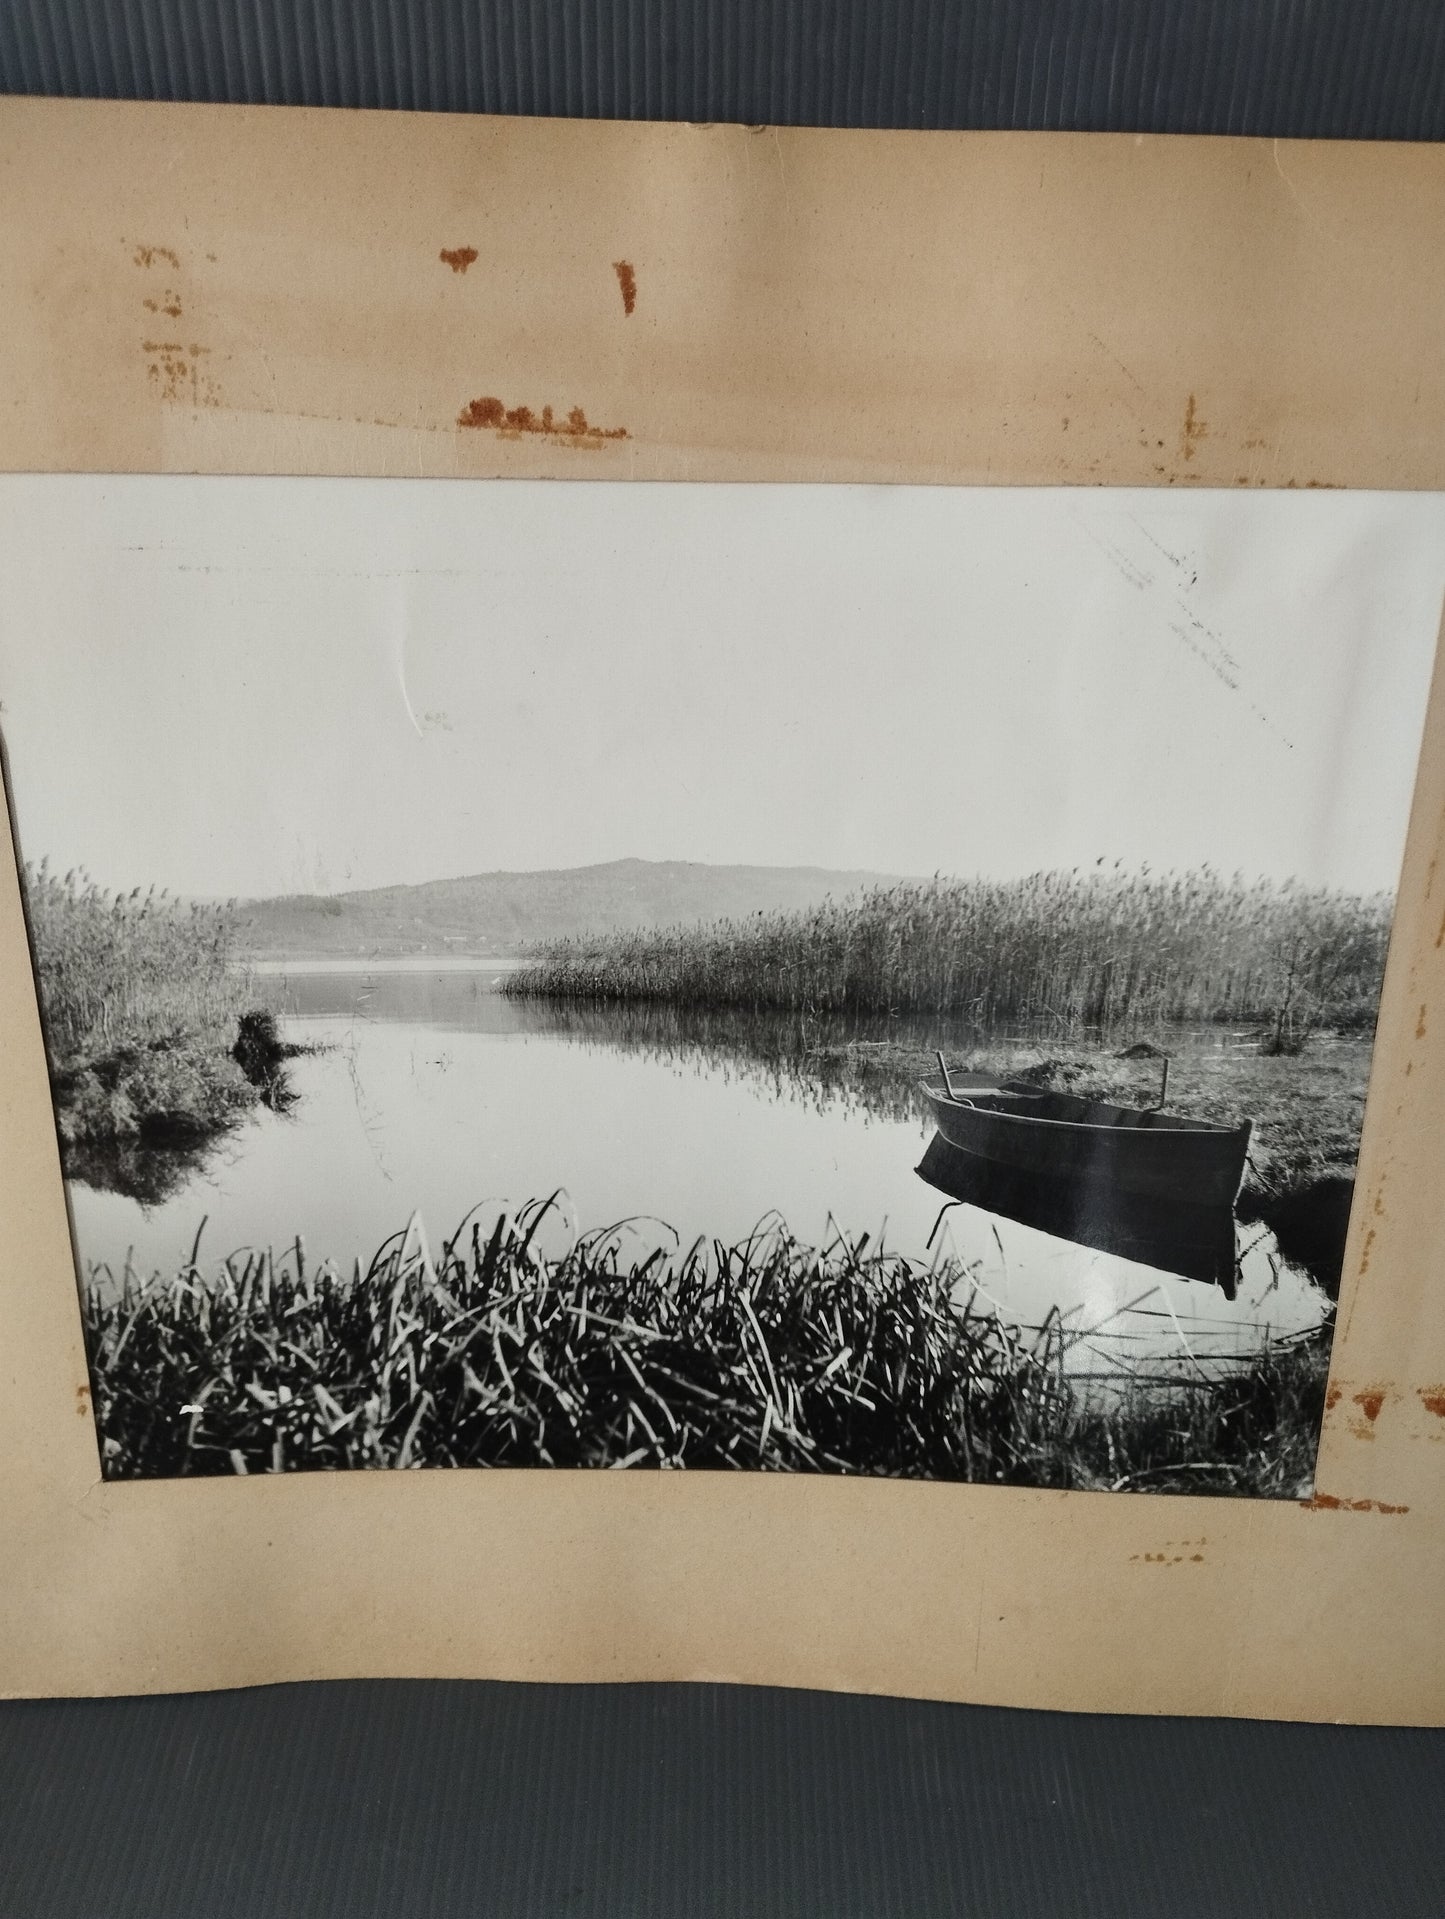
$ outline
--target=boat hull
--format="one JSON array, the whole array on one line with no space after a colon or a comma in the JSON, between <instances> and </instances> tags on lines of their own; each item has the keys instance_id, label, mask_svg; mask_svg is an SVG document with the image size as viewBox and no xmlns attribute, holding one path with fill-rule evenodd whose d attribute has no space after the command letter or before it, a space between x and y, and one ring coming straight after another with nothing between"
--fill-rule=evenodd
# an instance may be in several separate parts
<instances>
[{"instance_id":1,"label":"boat hull","mask_svg":"<svg viewBox=\"0 0 1445 1919\"><path fill-rule=\"evenodd\" d=\"M1231 1205L1241 1183L1250 1135L1249 1124L1236 1129L1196 1127L1169 1116L1133 1112L1096 1103L1025 1091L1003 1094L1015 1102L1009 1107L948 1097L930 1086L923 1089L941 1135L950 1145L981 1160L1055 1181L1160 1201L1191 1205Z\"/></svg>"}]
</instances>

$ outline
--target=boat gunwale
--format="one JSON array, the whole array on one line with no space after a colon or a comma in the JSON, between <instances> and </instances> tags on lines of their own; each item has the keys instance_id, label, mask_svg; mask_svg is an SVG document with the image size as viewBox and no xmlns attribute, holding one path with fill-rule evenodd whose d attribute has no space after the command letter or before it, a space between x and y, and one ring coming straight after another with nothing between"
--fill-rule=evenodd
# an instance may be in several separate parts
<instances>
[{"instance_id":1,"label":"boat gunwale","mask_svg":"<svg viewBox=\"0 0 1445 1919\"><path fill-rule=\"evenodd\" d=\"M1130 1133L1142 1138L1204 1138L1222 1140L1237 1140L1250 1134L1252 1127L1248 1121L1234 1128L1215 1122L1194 1123L1186 1122L1159 1128L1144 1126L1126 1127L1099 1121L1053 1119L1044 1115L1012 1112L1000 1107L974 1105L970 1100L952 1098L923 1080L920 1085L926 1097L935 1105L957 1112L972 1112L1015 1123L1062 1128L1071 1132L1111 1134ZM1122 1113L1136 1112L1145 1113L1147 1109L1115 1108ZM1037 1097L1045 1099L1056 1096L1042 1089Z\"/></svg>"}]
</instances>

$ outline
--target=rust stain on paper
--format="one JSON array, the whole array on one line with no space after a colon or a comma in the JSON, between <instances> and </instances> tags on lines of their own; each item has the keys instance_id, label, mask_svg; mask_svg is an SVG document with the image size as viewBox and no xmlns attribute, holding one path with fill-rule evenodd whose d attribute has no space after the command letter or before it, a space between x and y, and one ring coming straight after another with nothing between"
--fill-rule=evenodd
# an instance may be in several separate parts
<instances>
[{"instance_id":1,"label":"rust stain on paper","mask_svg":"<svg viewBox=\"0 0 1445 1919\"><path fill-rule=\"evenodd\" d=\"M470 245L456 248L444 248L440 250L439 259L450 267L454 274L465 274L467 270L478 258L478 250Z\"/></svg>"},{"instance_id":2,"label":"rust stain on paper","mask_svg":"<svg viewBox=\"0 0 1445 1919\"><path fill-rule=\"evenodd\" d=\"M1411 1509L1406 1505L1389 1503L1367 1499L1346 1499L1323 1493L1317 1493L1299 1503L1303 1509L1314 1511L1333 1511L1376 1512L1384 1514L1405 1514Z\"/></svg>"},{"instance_id":3,"label":"rust stain on paper","mask_svg":"<svg viewBox=\"0 0 1445 1919\"><path fill-rule=\"evenodd\" d=\"M1193 458L1199 442L1208 436L1208 423L1198 416L1196 395L1189 393L1181 430L1180 445L1181 456L1186 462Z\"/></svg>"},{"instance_id":4,"label":"rust stain on paper","mask_svg":"<svg viewBox=\"0 0 1445 1919\"><path fill-rule=\"evenodd\" d=\"M1445 1419L1445 1383L1431 1387L1424 1387L1417 1389L1418 1395L1425 1409L1437 1418Z\"/></svg>"},{"instance_id":5,"label":"rust stain on paper","mask_svg":"<svg viewBox=\"0 0 1445 1919\"><path fill-rule=\"evenodd\" d=\"M626 427L601 428L591 424L580 406L573 407L560 419L549 404L536 413L525 404L509 408L496 396L483 396L469 401L457 416L457 425L463 428L493 430L503 438L533 434L576 445L598 445L605 441L629 438Z\"/></svg>"},{"instance_id":6,"label":"rust stain on paper","mask_svg":"<svg viewBox=\"0 0 1445 1919\"><path fill-rule=\"evenodd\" d=\"M1209 1542L1202 1536L1198 1538L1163 1542L1163 1550L1155 1552L1131 1553L1130 1561L1158 1565L1204 1564L1204 1554L1200 1550L1188 1551L1190 1547L1202 1548Z\"/></svg>"},{"instance_id":7,"label":"rust stain on paper","mask_svg":"<svg viewBox=\"0 0 1445 1919\"><path fill-rule=\"evenodd\" d=\"M215 407L221 404L221 395L202 363L210 354L210 348L196 341L143 337L139 343L150 385L162 403ZM176 286L163 283L160 292L143 296L140 305L153 327L157 318L180 319L184 311L181 293ZM170 245L136 244L131 255L134 266L148 272L162 264L181 274L181 257ZM122 237L121 245L130 244Z\"/></svg>"},{"instance_id":8,"label":"rust stain on paper","mask_svg":"<svg viewBox=\"0 0 1445 1919\"><path fill-rule=\"evenodd\" d=\"M1386 1394L1383 1389L1371 1387L1363 1390L1353 1395L1353 1403L1359 1406L1366 1420L1373 1424L1378 1418L1385 1402Z\"/></svg>"},{"instance_id":9,"label":"rust stain on paper","mask_svg":"<svg viewBox=\"0 0 1445 1919\"><path fill-rule=\"evenodd\" d=\"M220 396L214 382L203 370L200 362L211 350L201 344L166 341L145 340L141 344L142 353L147 357L147 377L157 389L161 400L170 404L183 403L188 399L191 405L214 407L220 405Z\"/></svg>"},{"instance_id":10,"label":"rust stain on paper","mask_svg":"<svg viewBox=\"0 0 1445 1919\"><path fill-rule=\"evenodd\" d=\"M620 260L613 263L613 268L618 280L624 308L624 314L629 317L633 314L636 303L637 284L634 268L628 260Z\"/></svg>"}]
</instances>

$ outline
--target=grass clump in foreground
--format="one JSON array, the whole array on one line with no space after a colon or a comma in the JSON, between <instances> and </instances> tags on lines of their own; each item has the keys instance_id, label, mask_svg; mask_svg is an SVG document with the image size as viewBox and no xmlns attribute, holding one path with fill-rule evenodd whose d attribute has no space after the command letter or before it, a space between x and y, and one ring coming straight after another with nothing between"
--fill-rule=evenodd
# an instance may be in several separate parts
<instances>
[{"instance_id":1,"label":"grass clump in foreground","mask_svg":"<svg viewBox=\"0 0 1445 1919\"><path fill-rule=\"evenodd\" d=\"M349 1276L308 1262L298 1241L289 1254L239 1253L213 1274L192 1263L178 1275L115 1289L98 1269L84 1294L84 1318L105 1474L111 1479L276 1470L445 1466L633 1467L813 1471L1069 1488L1174 1490L1293 1497L1308 1489L1323 1400L1327 1348L1322 1337L1274 1348L1245 1370L1161 1392L1144 1384L1110 1405L1067 1376L1067 1335L1056 1319L1036 1334L1018 1331L969 1300L967 1274L955 1261L929 1266L840 1237L821 1251L798 1242L779 1223L738 1244L628 1256L625 1227L581 1237L560 1257L538 1248L552 1200L500 1217L487 1231L473 1219L433 1259L417 1220Z\"/></svg>"},{"instance_id":2,"label":"grass clump in foreground","mask_svg":"<svg viewBox=\"0 0 1445 1919\"><path fill-rule=\"evenodd\" d=\"M503 986L512 995L768 1008L799 1013L957 1013L989 1031L1020 1022L1112 1030L1129 1024L1226 1020L1261 1022L1266 1051L1297 1052L1320 1024L1367 1028L1376 1015L1390 917L1388 900L1204 871L1182 874L1048 872L1006 882L934 879L873 889L805 911L760 914L750 920L558 941L544 945Z\"/></svg>"},{"instance_id":3,"label":"grass clump in foreground","mask_svg":"<svg viewBox=\"0 0 1445 1919\"><path fill-rule=\"evenodd\" d=\"M56 876L45 862L25 868L24 888L60 1135L67 1147L142 1137L173 1142L201 1139L224 1128L265 1094L265 1084L233 1052L255 989L246 971L235 964L238 921L230 906L178 902L163 892L108 893L77 872Z\"/></svg>"}]
</instances>

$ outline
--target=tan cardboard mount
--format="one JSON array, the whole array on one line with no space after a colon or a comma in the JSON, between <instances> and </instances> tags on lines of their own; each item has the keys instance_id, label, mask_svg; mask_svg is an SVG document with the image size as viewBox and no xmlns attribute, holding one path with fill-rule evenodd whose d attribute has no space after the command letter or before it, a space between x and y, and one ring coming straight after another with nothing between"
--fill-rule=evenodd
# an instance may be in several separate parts
<instances>
[{"instance_id":1,"label":"tan cardboard mount","mask_svg":"<svg viewBox=\"0 0 1445 1919\"><path fill-rule=\"evenodd\" d=\"M9 100L0 104L0 464L5 470L1268 487L1445 488L1445 149L1103 136L836 132ZM1428 723L1371 1091L1316 1497L1309 1505L770 1476L470 1471L107 1485L100 1478L43 1053L12 860L0 876L0 1691L15 1695L144 1692L331 1676L423 1675L552 1680L724 1679L1059 1708L1412 1722L1445 1718L1445 1189L1439 1149L1445 1117L1445 692L1437 683Z\"/></svg>"}]
</instances>

